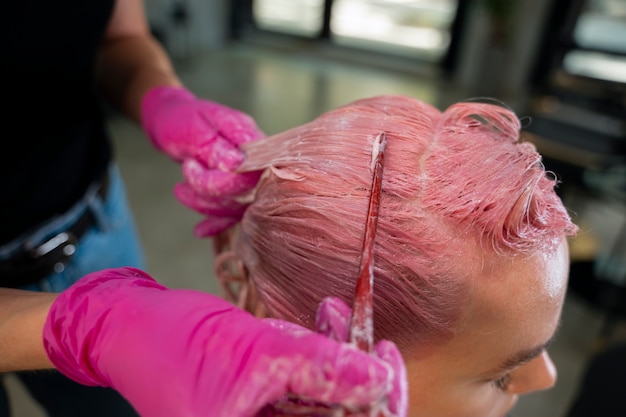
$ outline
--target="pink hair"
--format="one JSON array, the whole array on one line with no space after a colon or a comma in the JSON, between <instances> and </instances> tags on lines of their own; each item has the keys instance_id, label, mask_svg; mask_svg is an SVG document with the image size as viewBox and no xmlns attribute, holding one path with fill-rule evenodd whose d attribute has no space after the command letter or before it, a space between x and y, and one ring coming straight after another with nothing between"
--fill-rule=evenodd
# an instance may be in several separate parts
<instances>
[{"instance_id":1,"label":"pink hair","mask_svg":"<svg viewBox=\"0 0 626 417\"><path fill-rule=\"evenodd\" d=\"M313 328L317 305L326 296L337 296L351 306L353 300L372 173L371 165L373 139L382 131L388 133L380 213L375 248L375 336L392 340L400 346L430 341L449 333L458 316L460 301L468 277L462 266L469 246L479 243L486 250L502 255L554 249L563 236L577 231L554 190L555 181L547 176L533 144L518 142L520 123L512 112L494 105L478 103L457 103L442 113L432 106L411 98L399 96L380 96L360 100L327 113L309 123L246 146L247 158L241 171L267 169L257 189L255 199L245 214L234 251L242 260L270 316L281 318Z\"/></svg>"}]
</instances>

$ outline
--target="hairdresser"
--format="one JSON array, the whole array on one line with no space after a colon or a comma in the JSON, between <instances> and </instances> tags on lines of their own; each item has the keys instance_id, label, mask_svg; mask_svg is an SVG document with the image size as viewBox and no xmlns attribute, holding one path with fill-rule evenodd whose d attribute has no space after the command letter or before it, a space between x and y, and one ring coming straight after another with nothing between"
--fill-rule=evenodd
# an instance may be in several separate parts
<instances>
[{"instance_id":1,"label":"hairdresser","mask_svg":"<svg viewBox=\"0 0 626 417\"><path fill-rule=\"evenodd\" d=\"M356 407L385 399L392 413L401 415L405 407L400 382L403 368L393 344L380 344L376 355L367 355L319 334L283 323L260 320L210 294L165 288L143 272L142 254L100 109L101 97L139 123L155 147L181 164L186 181L174 191L181 202L207 216L195 229L198 236L213 236L236 222L246 208L235 199L255 186L259 174L236 175L229 172L244 159L237 146L263 136L250 117L233 109L195 97L178 79L165 52L151 36L141 0L53 1L6 2L0 15L4 110L3 128L7 146L0 154L0 348L0 372L14 372L49 416L234 416L273 415L266 405L290 393L313 399ZM10 416L10 409L0 374L0 417ZM18 372L54 368L59 371Z\"/></svg>"}]
</instances>

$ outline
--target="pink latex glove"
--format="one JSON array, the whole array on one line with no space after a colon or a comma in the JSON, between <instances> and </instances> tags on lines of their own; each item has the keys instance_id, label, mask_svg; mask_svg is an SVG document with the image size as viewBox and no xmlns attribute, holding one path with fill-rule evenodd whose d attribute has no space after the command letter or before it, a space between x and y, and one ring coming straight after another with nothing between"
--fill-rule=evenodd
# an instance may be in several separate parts
<instances>
[{"instance_id":1,"label":"pink latex glove","mask_svg":"<svg viewBox=\"0 0 626 417\"><path fill-rule=\"evenodd\" d=\"M408 409L408 383L403 358L394 344L386 340L382 340L375 345L373 354L388 363L394 371L394 377L391 388L387 396L369 404L360 411L355 409L341 407L336 404L323 404L319 402L302 400L288 396L282 398L272 406L274 410L284 411L283 415L326 417L333 417L338 415L359 417L363 416L372 417L403 417L407 415ZM318 333L326 336L333 340L344 343L348 342L350 334L351 309L340 299L333 297L328 297L323 300L318 309L316 320L316 328ZM279 320L274 320L284 328L291 325L294 333L301 331L302 327ZM307 407L302 407L303 403L314 411L309 413L303 412Z\"/></svg>"},{"instance_id":2,"label":"pink latex glove","mask_svg":"<svg viewBox=\"0 0 626 417\"><path fill-rule=\"evenodd\" d=\"M247 204L244 197L256 184L260 176L260 172L238 174L232 173L241 163L245 157L238 145L259 139L264 136L250 116L228 107L209 101L196 98L192 93L181 87L157 87L148 91L142 99L141 108L142 125L153 144L159 149L177 161L182 162L183 175L186 181L177 185L174 192L179 201L186 206L208 217L196 226L195 234L200 237L213 236L228 228L240 220Z\"/></svg>"},{"instance_id":3,"label":"pink latex glove","mask_svg":"<svg viewBox=\"0 0 626 417\"><path fill-rule=\"evenodd\" d=\"M122 394L143 417L163 417L180 416L193 417L224 416L233 417L268 416L267 405L290 393L321 401L354 407L379 402L394 389L394 363L364 353L347 344L340 343L287 322L260 320L215 296L197 291L167 289L143 272L133 268L121 268L101 271L88 275L59 295L51 308L43 331L44 346L51 361L61 372L82 384L112 387Z\"/></svg>"},{"instance_id":4,"label":"pink latex glove","mask_svg":"<svg viewBox=\"0 0 626 417\"><path fill-rule=\"evenodd\" d=\"M387 410L382 413L385 415L402 416L406 416L408 412L408 383L404 361L396 346L392 342L385 340L381 340L374 346L374 353L383 360L391 365L394 370L394 376L392 388L386 399L386 406ZM316 323L317 331L338 342L348 342L350 337L350 320L352 311L348 306L339 299L334 297L328 297L322 301L319 308ZM373 409L385 407L385 404L379 402Z\"/></svg>"}]
</instances>

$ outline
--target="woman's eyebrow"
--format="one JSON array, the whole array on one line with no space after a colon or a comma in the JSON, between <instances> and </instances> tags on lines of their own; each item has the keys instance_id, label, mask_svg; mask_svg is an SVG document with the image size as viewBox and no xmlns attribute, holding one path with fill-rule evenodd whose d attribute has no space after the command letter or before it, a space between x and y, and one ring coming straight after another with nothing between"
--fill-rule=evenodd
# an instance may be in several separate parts
<instances>
[{"instance_id":1,"label":"woman's eyebrow","mask_svg":"<svg viewBox=\"0 0 626 417\"><path fill-rule=\"evenodd\" d=\"M553 343L556 338L557 332L555 332L548 341L541 345L518 352L505 360L495 369L488 373L488 375L495 375L503 373L528 362L537 357Z\"/></svg>"}]
</instances>

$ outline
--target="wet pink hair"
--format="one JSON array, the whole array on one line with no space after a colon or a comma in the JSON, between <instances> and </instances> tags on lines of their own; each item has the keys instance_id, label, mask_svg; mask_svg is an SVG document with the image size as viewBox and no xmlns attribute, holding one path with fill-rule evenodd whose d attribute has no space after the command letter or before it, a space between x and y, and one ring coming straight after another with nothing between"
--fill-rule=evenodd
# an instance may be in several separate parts
<instances>
[{"instance_id":1,"label":"wet pink hair","mask_svg":"<svg viewBox=\"0 0 626 417\"><path fill-rule=\"evenodd\" d=\"M327 113L309 123L261 141L246 145L247 159L241 170L266 169L255 196L242 221L234 252L243 262L270 316L285 319L313 328L317 305L326 296L335 296L352 305L371 182L372 143L381 130L388 133L380 213L375 246L375 336L395 341L400 346L429 342L448 333L458 317L460 302L469 277L463 269L469 246L481 245L484 250L502 256L554 250L564 235L575 233L576 228L554 190L555 180L546 175L539 155L532 144L519 141L520 122L515 114L502 107L481 103L457 103L443 112L421 101L401 96L381 96L360 100Z\"/></svg>"}]
</instances>

